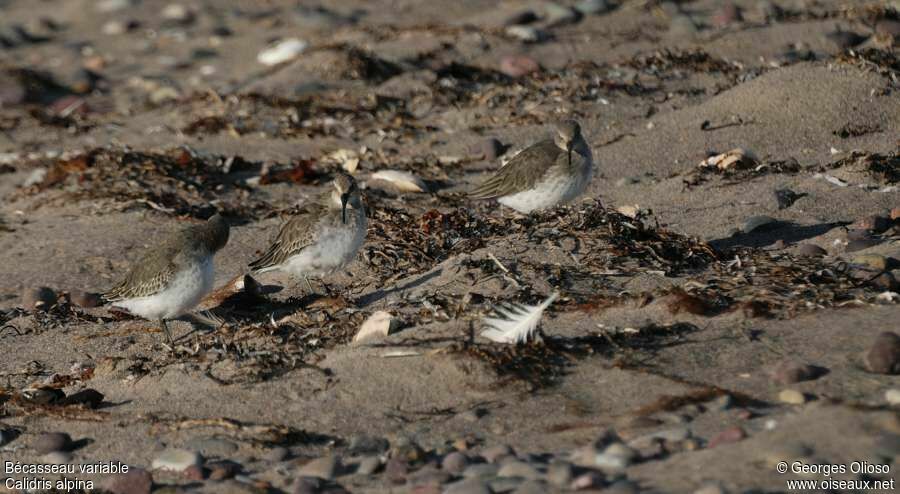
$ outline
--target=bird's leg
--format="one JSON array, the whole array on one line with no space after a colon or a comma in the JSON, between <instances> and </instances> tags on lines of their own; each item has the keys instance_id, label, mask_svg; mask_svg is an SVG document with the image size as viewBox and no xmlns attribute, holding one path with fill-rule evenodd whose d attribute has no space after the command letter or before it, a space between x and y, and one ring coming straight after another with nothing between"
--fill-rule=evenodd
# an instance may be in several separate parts
<instances>
[{"instance_id":1,"label":"bird's leg","mask_svg":"<svg viewBox=\"0 0 900 494\"><path fill-rule=\"evenodd\" d=\"M319 281L322 286L324 289L327 296L331 297L332 295L332 291L329 286L325 283L324 278L320 278Z\"/></svg>"},{"instance_id":2,"label":"bird's leg","mask_svg":"<svg viewBox=\"0 0 900 494\"><path fill-rule=\"evenodd\" d=\"M159 318L159 325L166 335L169 345L174 349L175 346L169 329L167 323L165 319Z\"/></svg>"},{"instance_id":3,"label":"bird's leg","mask_svg":"<svg viewBox=\"0 0 900 494\"><path fill-rule=\"evenodd\" d=\"M311 294L313 294L315 293L307 275L304 275L304 279L307 285L308 289Z\"/></svg>"}]
</instances>

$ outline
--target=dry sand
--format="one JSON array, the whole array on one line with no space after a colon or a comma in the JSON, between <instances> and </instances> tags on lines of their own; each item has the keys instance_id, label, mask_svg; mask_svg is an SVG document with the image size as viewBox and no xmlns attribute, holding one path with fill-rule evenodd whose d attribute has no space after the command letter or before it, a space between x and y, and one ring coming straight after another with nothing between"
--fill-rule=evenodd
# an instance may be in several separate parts
<instances>
[{"instance_id":1,"label":"dry sand","mask_svg":"<svg viewBox=\"0 0 900 494\"><path fill-rule=\"evenodd\" d=\"M833 478L876 481L894 478L900 452L897 376L873 372L867 354L875 347L898 372L900 351L875 337L898 328L899 225L889 215L900 203L900 64L889 37L898 28L897 2L775 1L605 2L610 8L553 23L550 2L337 1L303 9L288 1L183 3L186 13L158 1L0 0L0 422L0 459L26 463L119 461L151 471L154 492L465 492L556 492L578 487L619 492L771 492L787 490L786 479L828 480L828 476L777 473L778 460L847 465L848 472ZM178 352L166 352L155 324L67 301L108 288L158 236L221 209L232 223L232 238L216 259L218 287L244 272L294 206L310 198L341 166L327 157L339 149L358 154L360 180L383 168L410 171L425 180L431 192L417 195L367 181L370 233L357 262L327 282L338 298L309 294L305 285L276 274L260 276L264 294L208 303L225 324L217 329L177 320ZM548 133L548 124L566 116L579 119L599 165L590 193L568 208L521 218L491 203L468 203L462 193L502 163L482 156L488 137L510 147L505 157ZM562 296L544 316L541 341L513 349L478 338L480 320L499 302L537 303L556 289ZM482 465L466 470L467 483L442 460L455 449L477 463L501 445L511 446L525 466L496 458L513 476ZM360 324L375 310L390 311L402 329L375 344L350 344ZM293 36L310 44L296 59L275 67L260 65L255 56L272 41ZM150 467L170 447L204 453L205 469L178 474ZM748 150L756 159L724 172L697 168L702 159L737 148ZM506 21L527 12L543 39L527 44L508 33ZM317 457L340 457L344 465L316 486L303 480ZM619 470L603 468L603 447L623 441L635 449ZM76 443L72 452L42 454L45 432L67 432ZM71 395L88 387L103 394L100 405L61 403L49 388ZM45 285L61 295L60 303L28 308L25 293ZM834 42L836 28L862 36L852 52ZM888 467L890 473L849 473L853 460ZM539 70L523 75L502 74L512 58ZM803 194L788 207L778 207L776 188ZM580 463L574 483L560 474L560 460ZM148 478L138 473L129 487L116 492L148 492ZM75 475L112 488L112 475ZM362 459L380 466L375 473L353 473ZM636 220L614 212L624 205L643 211ZM778 364L787 361L806 376L799 382ZM825 256L803 256L808 243L824 248ZM744 224L753 216L768 216L759 229Z\"/></svg>"}]
</instances>

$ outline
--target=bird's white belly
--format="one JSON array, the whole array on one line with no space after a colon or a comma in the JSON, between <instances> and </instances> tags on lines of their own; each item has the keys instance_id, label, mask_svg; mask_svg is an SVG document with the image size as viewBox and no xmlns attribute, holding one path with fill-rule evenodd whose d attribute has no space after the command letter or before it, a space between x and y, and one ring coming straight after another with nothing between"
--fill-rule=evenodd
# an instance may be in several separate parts
<instances>
[{"instance_id":1,"label":"bird's white belly","mask_svg":"<svg viewBox=\"0 0 900 494\"><path fill-rule=\"evenodd\" d=\"M352 262L364 240L366 230L365 221L352 228L340 228L328 227L324 228L316 243L305 248L299 254L292 257L284 264L284 270L298 277L327 274L332 272Z\"/></svg>"},{"instance_id":2,"label":"bird's white belly","mask_svg":"<svg viewBox=\"0 0 900 494\"><path fill-rule=\"evenodd\" d=\"M114 305L124 308L130 312L150 320L165 319L172 319L187 312L197 305L212 289L214 281L214 267L211 255L206 261L196 263L196 264L176 275L168 287L155 295L118 301Z\"/></svg>"},{"instance_id":3,"label":"bird's white belly","mask_svg":"<svg viewBox=\"0 0 900 494\"><path fill-rule=\"evenodd\" d=\"M550 208L570 201L580 195L585 189L587 180L580 177L557 177L540 182L537 186L532 189L499 198L497 202L523 213L528 213L532 211Z\"/></svg>"}]
</instances>

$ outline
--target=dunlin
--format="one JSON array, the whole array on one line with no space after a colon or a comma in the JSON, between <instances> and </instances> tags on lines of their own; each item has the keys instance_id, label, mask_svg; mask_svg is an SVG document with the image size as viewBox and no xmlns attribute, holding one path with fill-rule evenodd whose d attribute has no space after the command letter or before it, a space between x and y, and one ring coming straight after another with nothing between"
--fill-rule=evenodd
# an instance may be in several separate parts
<instances>
[{"instance_id":1,"label":"dunlin","mask_svg":"<svg viewBox=\"0 0 900 494\"><path fill-rule=\"evenodd\" d=\"M173 341L166 322L183 314L194 308L213 287L214 275L213 258L216 252L225 246L229 237L229 225L218 213L204 223L185 227L145 253L141 259L133 265L123 281L103 295L104 300L146 319L158 321L171 346Z\"/></svg>"},{"instance_id":2,"label":"dunlin","mask_svg":"<svg viewBox=\"0 0 900 494\"><path fill-rule=\"evenodd\" d=\"M583 193L593 177L593 160L591 150L581 133L580 125L575 120L565 120L555 126L553 138L537 142L516 155L494 175L469 193L469 197L476 199L496 199L502 204L524 213L548 208L571 201Z\"/></svg>"},{"instance_id":3,"label":"dunlin","mask_svg":"<svg viewBox=\"0 0 900 494\"><path fill-rule=\"evenodd\" d=\"M353 262L364 241L367 229L367 219L361 195L354 178L342 172L335 178L331 187L317 201L306 206L295 216L282 226L274 241L264 254L248 266L256 273L280 270L305 280L309 287L309 276L327 275Z\"/></svg>"}]
</instances>

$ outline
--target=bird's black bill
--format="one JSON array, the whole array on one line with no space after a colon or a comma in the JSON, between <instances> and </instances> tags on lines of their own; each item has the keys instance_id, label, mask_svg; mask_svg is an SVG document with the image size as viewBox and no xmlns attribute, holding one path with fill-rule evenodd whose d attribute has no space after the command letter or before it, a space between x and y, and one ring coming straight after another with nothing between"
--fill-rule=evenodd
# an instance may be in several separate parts
<instances>
[{"instance_id":1,"label":"bird's black bill","mask_svg":"<svg viewBox=\"0 0 900 494\"><path fill-rule=\"evenodd\" d=\"M342 210L342 223L346 225L346 215L347 203L349 198L349 194L342 194L341 196Z\"/></svg>"},{"instance_id":2,"label":"bird's black bill","mask_svg":"<svg viewBox=\"0 0 900 494\"><path fill-rule=\"evenodd\" d=\"M568 164L570 168L572 164L572 157L573 145L571 143L567 146L568 160Z\"/></svg>"}]
</instances>

